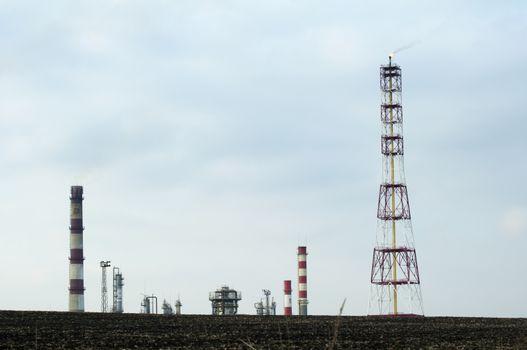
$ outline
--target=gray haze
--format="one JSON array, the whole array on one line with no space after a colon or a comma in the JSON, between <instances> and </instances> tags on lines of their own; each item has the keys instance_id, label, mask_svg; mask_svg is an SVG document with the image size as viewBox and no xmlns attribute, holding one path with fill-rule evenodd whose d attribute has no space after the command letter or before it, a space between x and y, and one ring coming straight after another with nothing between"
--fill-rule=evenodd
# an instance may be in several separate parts
<instances>
[{"instance_id":1,"label":"gray haze","mask_svg":"<svg viewBox=\"0 0 527 350\"><path fill-rule=\"evenodd\" d=\"M386 63L389 52L409 46L394 58L402 66L405 121L406 170L426 315L527 316L524 247L527 243L526 136L527 122L525 106L527 7L523 1L286 1L0 1L0 276L3 288L0 309L67 310L69 185L80 184L85 186L85 298L87 311L100 311L100 260L110 260L121 268L125 278L124 311L138 313L141 293L154 293L173 302L180 294L184 313L210 313L208 293L224 283L242 291L241 313L254 313L253 303L260 299L262 288L270 288L282 313L282 280L292 279L296 314L296 246L308 245L309 312L315 314L335 314L346 296L345 314L367 314L371 257L375 240L377 192L381 174L378 65Z\"/></svg>"}]
</instances>

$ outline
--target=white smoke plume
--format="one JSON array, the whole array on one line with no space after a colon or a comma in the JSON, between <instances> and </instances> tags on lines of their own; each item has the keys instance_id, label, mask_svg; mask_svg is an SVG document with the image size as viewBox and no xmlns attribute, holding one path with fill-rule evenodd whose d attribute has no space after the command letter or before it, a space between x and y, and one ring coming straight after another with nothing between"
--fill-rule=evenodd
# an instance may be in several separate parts
<instances>
[{"instance_id":1,"label":"white smoke plume","mask_svg":"<svg viewBox=\"0 0 527 350\"><path fill-rule=\"evenodd\" d=\"M420 40L414 40L414 41L406 45L400 47L396 49L391 53L394 54L394 55L402 51L409 49L418 44L422 41Z\"/></svg>"},{"instance_id":2,"label":"white smoke plume","mask_svg":"<svg viewBox=\"0 0 527 350\"><path fill-rule=\"evenodd\" d=\"M417 39L407 44L402 46L392 51L389 56L393 58L395 55L396 54L400 52L411 48L421 43L422 41L422 39Z\"/></svg>"}]
</instances>

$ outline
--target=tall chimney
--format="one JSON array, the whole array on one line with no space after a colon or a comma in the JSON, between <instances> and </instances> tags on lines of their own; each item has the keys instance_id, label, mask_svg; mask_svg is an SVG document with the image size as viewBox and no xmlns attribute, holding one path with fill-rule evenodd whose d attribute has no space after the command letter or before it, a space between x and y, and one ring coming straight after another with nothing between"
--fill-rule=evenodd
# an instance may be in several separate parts
<instances>
[{"instance_id":1,"label":"tall chimney","mask_svg":"<svg viewBox=\"0 0 527 350\"><path fill-rule=\"evenodd\" d=\"M83 212L82 208L83 194L83 186L71 186L70 207L70 254L69 277L70 281L69 296L69 312L84 312L84 291L83 268L83 263L84 259L83 252Z\"/></svg>"},{"instance_id":2,"label":"tall chimney","mask_svg":"<svg viewBox=\"0 0 527 350\"><path fill-rule=\"evenodd\" d=\"M292 297L291 295L292 291L291 284L291 280L284 280L284 315L287 316L291 316L292 314Z\"/></svg>"},{"instance_id":3,"label":"tall chimney","mask_svg":"<svg viewBox=\"0 0 527 350\"><path fill-rule=\"evenodd\" d=\"M299 315L307 315L307 306L308 302L307 295L307 250L305 246L299 246L297 256L298 254L298 295Z\"/></svg>"}]
</instances>

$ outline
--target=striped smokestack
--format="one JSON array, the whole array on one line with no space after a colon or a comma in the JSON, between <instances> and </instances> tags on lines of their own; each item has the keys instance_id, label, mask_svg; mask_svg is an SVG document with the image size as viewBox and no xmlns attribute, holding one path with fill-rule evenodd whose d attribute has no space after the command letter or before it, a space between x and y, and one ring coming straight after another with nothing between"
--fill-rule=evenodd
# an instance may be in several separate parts
<instances>
[{"instance_id":1,"label":"striped smokestack","mask_svg":"<svg viewBox=\"0 0 527 350\"><path fill-rule=\"evenodd\" d=\"M287 316L291 316L292 314L292 295L291 297L292 291L291 284L291 280L285 280L284 283L284 315Z\"/></svg>"},{"instance_id":2,"label":"striped smokestack","mask_svg":"<svg viewBox=\"0 0 527 350\"><path fill-rule=\"evenodd\" d=\"M82 208L83 194L83 186L71 186L70 207L70 253L69 278L70 282L69 295L69 312L84 312L84 292L83 269L83 262L84 258L83 253L83 212Z\"/></svg>"},{"instance_id":3,"label":"striped smokestack","mask_svg":"<svg viewBox=\"0 0 527 350\"><path fill-rule=\"evenodd\" d=\"M307 306L308 302L307 295L307 250L305 246L299 246L297 256L298 254L298 295L299 315L307 315Z\"/></svg>"}]
</instances>

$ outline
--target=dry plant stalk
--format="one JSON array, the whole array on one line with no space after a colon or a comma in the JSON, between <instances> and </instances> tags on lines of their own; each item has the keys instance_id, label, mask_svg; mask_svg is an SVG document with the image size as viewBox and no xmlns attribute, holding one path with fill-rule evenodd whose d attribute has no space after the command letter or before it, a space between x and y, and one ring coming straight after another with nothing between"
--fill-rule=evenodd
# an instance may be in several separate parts
<instances>
[{"instance_id":1,"label":"dry plant stalk","mask_svg":"<svg viewBox=\"0 0 527 350\"><path fill-rule=\"evenodd\" d=\"M331 342L328 346L327 349L329 350L333 350L336 344L338 335L338 331L341 319L342 314L344 307L347 298L345 298L341 306L335 323L335 327L332 341Z\"/></svg>"}]
</instances>

